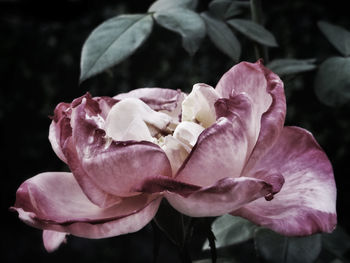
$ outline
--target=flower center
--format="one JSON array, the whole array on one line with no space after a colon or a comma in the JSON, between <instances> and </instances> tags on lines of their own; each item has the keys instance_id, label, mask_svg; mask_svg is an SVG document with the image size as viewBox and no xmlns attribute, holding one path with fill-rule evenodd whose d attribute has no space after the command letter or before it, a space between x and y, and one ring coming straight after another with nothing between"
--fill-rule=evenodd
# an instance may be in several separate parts
<instances>
[{"instance_id":1,"label":"flower center","mask_svg":"<svg viewBox=\"0 0 350 263\"><path fill-rule=\"evenodd\" d=\"M192 91L182 102L181 122L178 121L178 116L171 116L172 114L167 112L155 111L140 99L130 98L123 99L112 107L105 121L104 128L107 137L117 141L135 140L140 141L144 140L149 141L158 145L164 150L171 164L173 174L174 176L191 151L202 131L212 125L216 120L214 104L219 97L215 90L210 86L203 84L195 84Z\"/></svg>"}]
</instances>

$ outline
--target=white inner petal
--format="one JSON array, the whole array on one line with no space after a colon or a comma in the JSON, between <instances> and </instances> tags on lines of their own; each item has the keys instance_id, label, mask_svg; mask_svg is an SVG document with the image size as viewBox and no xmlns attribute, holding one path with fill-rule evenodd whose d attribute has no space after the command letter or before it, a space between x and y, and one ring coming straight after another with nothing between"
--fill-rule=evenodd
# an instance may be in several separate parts
<instances>
[{"instance_id":1,"label":"white inner petal","mask_svg":"<svg viewBox=\"0 0 350 263\"><path fill-rule=\"evenodd\" d=\"M204 129L202 126L196 123L187 121L182 121L176 128L173 135L174 137L183 143L192 148L196 143L199 135Z\"/></svg>"},{"instance_id":2,"label":"white inner petal","mask_svg":"<svg viewBox=\"0 0 350 263\"><path fill-rule=\"evenodd\" d=\"M213 88L205 84L195 84L191 93L185 99L181 99L182 103L172 112L153 111L146 103L136 98L126 98L115 104L109 112L104 123L104 129L106 133L106 139L110 145L111 140L123 141L130 140L140 141L145 140L158 144L165 152L170 162L173 175L175 175L186 159L196 143L199 136L204 129L212 125L216 120L216 114L214 105L219 96ZM179 123L178 117L182 110L182 122Z\"/></svg>"},{"instance_id":3,"label":"white inner petal","mask_svg":"<svg viewBox=\"0 0 350 263\"><path fill-rule=\"evenodd\" d=\"M192 147L189 147L177 139L170 135L168 135L162 140L162 144L161 147L166 154L170 162L173 176L174 176L185 160L190 152Z\"/></svg>"},{"instance_id":4,"label":"white inner petal","mask_svg":"<svg viewBox=\"0 0 350 263\"><path fill-rule=\"evenodd\" d=\"M219 99L219 95L214 88L205 84L195 84L192 91L185 99L182 104L182 121L187 121L198 122L205 128L207 128L213 124L216 120L216 114L214 105L216 100Z\"/></svg>"},{"instance_id":5,"label":"white inner petal","mask_svg":"<svg viewBox=\"0 0 350 263\"><path fill-rule=\"evenodd\" d=\"M154 111L146 104L139 99L131 98L127 98L114 105L108 114L104 125L107 136L119 141L128 140L145 140L153 142L155 139L153 138L149 127L153 126L152 129L152 133L154 133L153 127L159 130L164 130L171 121L171 117L164 113Z\"/></svg>"}]
</instances>

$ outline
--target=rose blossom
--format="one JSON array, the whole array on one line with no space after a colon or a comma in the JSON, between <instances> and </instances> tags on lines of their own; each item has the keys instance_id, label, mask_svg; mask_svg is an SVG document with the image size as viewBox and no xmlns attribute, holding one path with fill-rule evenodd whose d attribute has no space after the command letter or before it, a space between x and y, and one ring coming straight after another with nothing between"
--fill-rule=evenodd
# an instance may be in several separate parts
<instances>
[{"instance_id":1,"label":"rose blossom","mask_svg":"<svg viewBox=\"0 0 350 263\"><path fill-rule=\"evenodd\" d=\"M334 229L336 222L336 189L331 165L326 155L309 132L299 127L284 127L286 105L282 80L259 62L254 64L242 62L231 69L222 77L215 89L205 84L196 84L188 95L174 90L155 88L139 89L112 97L92 97L88 94L76 99L71 103L61 103L56 107L49 135L50 142L58 157L70 167L71 173L59 172L42 173L24 182L18 189L14 208L25 223L44 230L43 238L46 249L51 252L64 241L66 233L88 238L104 238L137 231L146 225L155 215L162 198L166 198L171 205L181 213L194 217L218 216L228 213L244 217L259 225L267 227L282 234L294 236L307 235L322 231L329 232Z\"/></svg>"}]
</instances>

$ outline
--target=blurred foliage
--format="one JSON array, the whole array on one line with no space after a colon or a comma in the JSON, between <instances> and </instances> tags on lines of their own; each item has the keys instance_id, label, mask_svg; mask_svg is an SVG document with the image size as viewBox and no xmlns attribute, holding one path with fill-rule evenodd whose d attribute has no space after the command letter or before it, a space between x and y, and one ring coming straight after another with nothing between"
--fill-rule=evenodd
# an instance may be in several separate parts
<instances>
[{"instance_id":1,"label":"blurred foliage","mask_svg":"<svg viewBox=\"0 0 350 263\"><path fill-rule=\"evenodd\" d=\"M41 239L41 231L32 229L19 221L16 214L6 211L14 203L17 187L26 179L40 172L66 170L66 166L55 156L47 139L50 120L47 115L52 115L55 105L62 101L70 101L88 91L96 96L103 95L110 96L136 88L158 86L189 91L194 83L203 82L215 86L221 75L235 63L211 43L208 36L203 39L197 52L191 57L182 46L183 40L178 32L172 32L160 26L154 26L152 33L144 44L126 60L104 72L79 84L81 49L90 32L107 19L123 14L136 14L145 13L153 2L132 0L112 1L54 0L50 1L0 0L0 30L2 37L0 44L0 70L2 81L0 92L0 106L1 138L3 189L1 193L1 204L5 234L2 239L1 262L22 262L31 258L38 262L152 262L153 232L149 226L137 233L103 240L87 240L74 237L68 237L68 243L51 255L44 251ZM285 84L288 107L286 124L301 126L311 131L328 155L333 165L338 189L338 219L345 232L350 232L350 218L347 212L350 202L350 182L347 177L350 173L349 158L350 140L349 101L331 108L319 101L314 91L316 70L311 70L300 74L290 74L282 76ZM348 10L342 1L271 0L263 2L263 26L274 35L279 46L268 50L271 63L276 59L316 59L312 64L319 66L330 57L339 55L338 50L317 26L317 21L325 21L346 30L350 29ZM177 249L162 235L158 262L178 262ZM240 60L255 61L254 42L246 35L233 31L242 46ZM218 6L211 4L217 15L229 20L233 15L240 19L250 19L249 9L243 6L233 7L223 14ZM256 262L256 257L248 252L255 246L251 240L230 249L229 253L237 255L248 255L244 262ZM199 258L205 237L199 229L195 230L191 245L192 258ZM197 13L207 12L210 1L198 1ZM328 259L327 263L333 260L332 253L322 251L320 255Z\"/></svg>"}]
</instances>

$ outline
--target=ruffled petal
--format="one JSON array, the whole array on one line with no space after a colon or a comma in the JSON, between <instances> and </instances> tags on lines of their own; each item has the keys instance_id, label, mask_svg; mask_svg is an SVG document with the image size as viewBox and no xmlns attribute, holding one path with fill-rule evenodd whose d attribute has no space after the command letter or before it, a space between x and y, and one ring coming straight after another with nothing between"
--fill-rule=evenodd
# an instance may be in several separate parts
<instances>
[{"instance_id":1,"label":"ruffled petal","mask_svg":"<svg viewBox=\"0 0 350 263\"><path fill-rule=\"evenodd\" d=\"M267 112L262 115L259 136L253 151L244 169L243 174L248 173L250 169L255 165L253 164L270 149L274 144L283 130L286 112L286 101L284 92L283 83L279 77L275 74L260 64L261 69L264 71L267 82L267 89L269 93L272 97L272 102L270 107Z\"/></svg>"},{"instance_id":2,"label":"ruffled petal","mask_svg":"<svg viewBox=\"0 0 350 263\"><path fill-rule=\"evenodd\" d=\"M74 145L72 137L70 137L65 145L63 149L64 154L67 158L67 162L78 183L83 190L85 194L91 202L101 207L108 207L117 203L121 200L119 197L109 193L105 191L97 184L94 181L88 174L83 167L75 145Z\"/></svg>"},{"instance_id":3,"label":"ruffled petal","mask_svg":"<svg viewBox=\"0 0 350 263\"><path fill-rule=\"evenodd\" d=\"M181 103L183 99L183 93L179 90L175 90L159 88L142 88L136 89L131 91L127 93L122 93L115 96L114 99L118 100L122 100L128 98L136 98L141 100L152 108L152 109L157 111L164 110L171 112L175 110L179 104L181 108Z\"/></svg>"},{"instance_id":4,"label":"ruffled petal","mask_svg":"<svg viewBox=\"0 0 350 263\"><path fill-rule=\"evenodd\" d=\"M66 103L59 103L55 109L51 124L49 130L49 140L53 149L56 154L63 162L67 163L66 157L64 155L62 149L65 142L71 135L70 118L71 111L70 104Z\"/></svg>"},{"instance_id":5,"label":"ruffled petal","mask_svg":"<svg viewBox=\"0 0 350 263\"><path fill-rule=\"evenodd\" d=\"M140 195L133 197L123 199L119 204L106 208L101 208L91 203L80 188L74 177L71 173L42 173L24 182L17 191L15 205L12 209L17 211L21 219L28 224L35 227L50 230L67 233L83 237L98 238L107 237L137 231L151 220L157 210L160 200L159 195Z\"/></svg>"},{"instance_id":6,"label":"ruffled petal","mask_svg":"<svg viewBox=\"0 0 350 263\"><path fill-rule=\"evenodd\" d=\"M164 143L160 146L167 156L170 162L172 170L172 175L175 175L186 159L189 154L191 150L191 148L179 140L172 136L169 135L164 138Z\"/></svg>"},{"instance_id":7,"label":"ruffled petal","mask_svg":"<svg viewBox=\"0 0 350 263\"><path fill-rule=\"evenodd\" d=\"M44 246L47 252L52 252L58 249L59 247L62 243L66 243L66 237L67 233L54 231L48 230L44 230L43 233L43 240Z\"/></svg>"},{"instance_id":8,"label":"ruffled petal","mask_svg":"<svg viewBox=\"0 0 350 263\"><path fill-rule=\"evenodd\" d=\"M85 193L92 189L86 188L81 182L85 180L87 175L91 181L104 191L110 194L120 196L128 196L137 194L130 190L137 183L150 176L160 175L165 176L171 176L171 167L168 159L165 153L159 146L145 141L139 142L132 141L120 142L116 142L105 136L105 132L97 127L95 122L91 121L85 108L86 101L83 100L82 103L73 110L71 123L73 128L72 143L70 144L75 146L77 154L77 160L73 163L68 165L75 165L76 162L86 172L81 174L78 170L73 172Z\"/></svg>"},{"instance_id":9,"label":"ruffled petal","mask_svg":"<svg viewBox=\"0 0 350 263\"><path fill-rule=\"evenodd\" d=\"M219 216L239 208L244 205L258 198L268 195L272 193L272 186L264 181L259 179L242 177L238 178L225 178L208 187L201 188L189 194L183 195L183 189L174 187L165 192L165 197L174 208L185 215L196 217Z\"/></svg>"},{"instance_id":10,"label":"ruffled petal","mask_svg":"<svg viewBox=\"0 0 350 263\"><path fill-rule=\"evenodd\" d=\"M331 232L334 228L337 220L336 211L336 188L331 165L326 155L309 132L303 129L295 127L285 127L281 133L279 139L274 145L255 165L249 172L253 174L260 170L276 171L284 176L285 182L279 193L269 202L261 198L231 213L247 218L257 224L267 227L281 234L295 236L308 235L318 232Z\"/></svg>"},{"instance_id":11,"label":"ruffled petal","mask_svg":"<svg viewBox=\"0 0 350 263\"><path fill-rule=\"evenodd\" d=\"M255 108L254 111L261 114L267 111L271 104L272 100L271 96L268 92L268 84L263 67L260 61L256 63L242 62L232 67L229 71L225 73L219 81L215 89L219 93L220 97L225 98L231 98L238 94L242 93L246 93L251 99Z\"/></svg>"},{"instance_id":12,"label":"ruffled petal","mask_svg":"<svg viewBox=\"0 0 350 263\"><path fill-rule=\"evenodd\" d=\"M213 124L216 120L216 116L214 104L219 98L219 94L211 86L204 84L195 84L190 94L186 97L182 103L182 121L197 122L206 129Z\"/></svg>"},{"instance_id":13,"label":"ruffled petal","mask_svg":"<svg viewBox=\"0 0 350 263\"><path fill-rule=\"evenodd\" d=\"M165 113L153 111L147 104L136 98L126 98L115 104L108 113L104 126L107 136L113 138L113 140L120 141L135 140L140 141L142 140L153 141L151 132L148 126L152 126L154 130L161 131L165 130L171 121L171 117Z\"/></svg>"},{"instance_id":14,"label":"ruffled petal","mask_svg":"<svg viewBox=\"0 0 350 263\"><path fill-rule=\"evenodd\" d=\"M254 162L268 150L278 138L279 134L283 128L286 110L285 98L283 88L283 84L279 77L264 67L260 61L253 63L243 62L231 68L221 79L216 87L217 92L225 99L229 101L239 95L244 95L250 101L252 113L249 119L245 119L248 129L251 145L253 145L254 149L244 170L243 174L250 169ZM231 111L242 114L243 110L231 107Z\"/></svg>"},{"instance_id":15,"label":"ruffled petal","mask_svg":"<svg viewBox=\"0 0 350 263\"><path fill-rule=\"evenodd\" d=\"M214 124L202 132L199 137L197 143L193 148L190 154L176 175L176 179L180 181L201 186L210 186L222 178L231 177L239 177L242 169L249 154L248 150L249 142L246 131L242 122L238 117L230 119L228 118L222 117Z\"/></svg>"}]
</instances>

